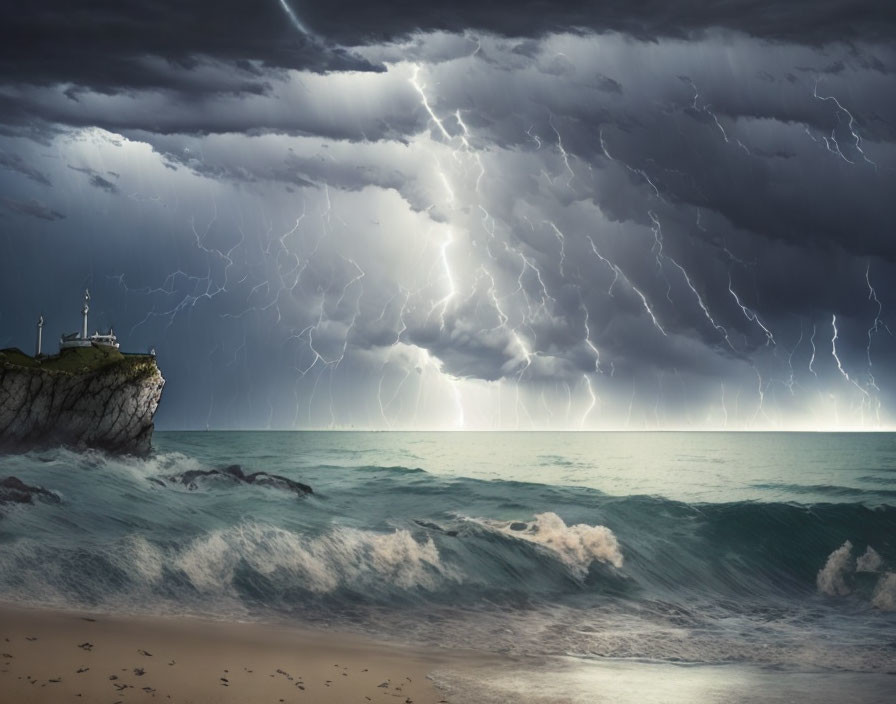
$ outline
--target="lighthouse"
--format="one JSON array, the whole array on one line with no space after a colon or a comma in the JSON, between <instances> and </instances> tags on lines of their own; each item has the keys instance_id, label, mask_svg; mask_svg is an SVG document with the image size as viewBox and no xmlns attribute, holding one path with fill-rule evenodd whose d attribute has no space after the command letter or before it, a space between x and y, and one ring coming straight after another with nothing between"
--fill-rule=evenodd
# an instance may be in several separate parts
<instances>
[{"instance_id":1,"label":"lighthouse","mask_svg":"<svg viewBox=\"0 0 896 704\"><path fill-rule=\"evenodd\" d=\"M34 357L40 357L42 353L42 329L44 325L44 319L41 313L37 322L36 352Z\"/></svg>"},{"instance_id":2,"label":"lighthouse","mask_svg":"<svg viewBox=\"0 0 896 704\"><path fill-rule=\"evenodd\" d=\"M117 349L120 348L111 326L108 333L102 333L96 332L92 335L88 335L88 323L89 303L90 297L89 290L85 290L84 295L84 300L81 312L83 317L81 333L75 332L67 334L63 334L60 340L60 350L79 347L90 347L95 345Z\"/></svg>"},{"instance_id":3,"label":"lighthouse","mask_svg":"<svg viewBox=\"0 0 896 704\"><path fill-rule=\"evenodd\" d=\"M84 299L84 303L82 309L83 322L82 335L82 339L88 339L88 317L89 307L88 303L90 299L89 290L85 288Z\"/></svg>"}]
</instances>

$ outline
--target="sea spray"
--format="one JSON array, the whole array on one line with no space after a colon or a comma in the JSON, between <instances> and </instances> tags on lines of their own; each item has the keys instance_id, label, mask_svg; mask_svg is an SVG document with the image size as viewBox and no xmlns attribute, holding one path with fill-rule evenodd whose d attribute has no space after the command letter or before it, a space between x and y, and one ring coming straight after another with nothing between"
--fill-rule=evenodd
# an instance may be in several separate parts
<instances>
[{"instance_id":1,"label":"sea spray","mask_svg":"<svg viewBox=\"0 0 896 704\"><path fill-rule=\"evenodd\" d=\"M300 535L277 527L256 523L243 523L231 528L216 531L196 539L174 558L174 564L186 574L192 584L201 591L230 590L239 564L244 564L256 573L270 577L278 576L288 584L316 593L327 593L345 586L359 588L366 584L383 584L404 589L435 589L443 579L459 580L459 574L442 563L437 549L431 538L419 542L406 530L381 533L338 526L319 536Z\"/></svg>"},{"instance_id":2,"label":"sea spray","mask_svg":"<svg viewBox=\"0 0 896 704\"><path fill-rule=\"evenodd\" d=\"M872 598L872 605L883 611L896 611L896 573L892 572L887 572L881 576L875 588Z\"/></svg>"},{"instance_id":3,"label":"sea spray","mask_svg":"<svg viewBox=\"0 0 896 704\"><path fill-rule=\"evenodd\" d=\"M566 565L577 576L584 577L593 561L611 564L618 569L623 566L623 558L616 535L607 526L582 524L568 525L554 512L546 512L535 515L531 522L509 521L501 522L488 519L469 519L484 526L498 530L506 535L536 544L548 550Z\"/></svg>"},{"instance_id":4,"label":"sea spray","mask_svg":"<svg viewBox=\"0 0 896 704\"><path fill-rule=\"evenodd\" d=\"M877 572L880 568L883 562L881 556L874 548L869 545L867 548L865 553L856 560L856 572Z\"/></svg>"},{"instance_id":5,"label":"sea spray","mask_svg":"<svg viewBox=\"0 0 896 704\"><path fill-rule=\"evenodd\" d=\"M842 546L831 553L824 566L819 572L817 578L817 585L820 592L829 596L841 596L849 594L852 590L847 581L847 576L855 570L855 560L852 553L852 544L848 539Z\"/></svg>"}]
</instances>

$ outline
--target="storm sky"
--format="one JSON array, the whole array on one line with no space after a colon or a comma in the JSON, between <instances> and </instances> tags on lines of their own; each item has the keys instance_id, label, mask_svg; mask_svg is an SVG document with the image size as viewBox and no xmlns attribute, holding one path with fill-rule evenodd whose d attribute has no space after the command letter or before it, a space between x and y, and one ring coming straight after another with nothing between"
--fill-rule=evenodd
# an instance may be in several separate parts
<instances>
[{"instance_id":1,"label":"storm sky","mask_svg":"<svg viewBox=\"0 0 896 704\"><path fill-rule=\"evenodd\" d=\"M79 329L82 289L91 290L91 330L113 326L126 351L154 349L167 384L156 419L158 428L593 429L657 428L760 429L893 428L896 406L896 6L879 0L512 2L371 3L295 0L222 1L50 0L6 8L0 28L0 346L33 350L36 317L43 312L50 348L61 333Z\"/></svg>"}]
</instances>

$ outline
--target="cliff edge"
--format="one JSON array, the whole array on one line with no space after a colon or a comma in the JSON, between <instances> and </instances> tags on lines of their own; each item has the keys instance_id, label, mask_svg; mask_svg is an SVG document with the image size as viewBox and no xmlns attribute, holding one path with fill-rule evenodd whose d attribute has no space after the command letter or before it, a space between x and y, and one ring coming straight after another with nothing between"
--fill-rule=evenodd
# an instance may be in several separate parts
<instances>
[{"instance_id":1,"label":"cliff edge","mask_svg":"<svg viewBox=\"0 0 896 704\"><path fill-rule=\"evenodd\" d=\"M79 449L97 448L116 453L145 454L150 451L154 417L165 382L152 355L122 354L119 350L95 346L62 350L59 355L33 358L16 349L0 349L0 450L19 450L56 445L68 445Z\"/></svg>"}]
</instances>

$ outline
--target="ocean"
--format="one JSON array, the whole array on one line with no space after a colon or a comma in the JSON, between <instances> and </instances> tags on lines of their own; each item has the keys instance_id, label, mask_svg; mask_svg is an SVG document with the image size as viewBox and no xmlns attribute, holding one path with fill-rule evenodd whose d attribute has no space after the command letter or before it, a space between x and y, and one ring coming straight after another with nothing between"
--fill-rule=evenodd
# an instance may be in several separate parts
<instances>
[{"instance_id":1,"label":"ocean","mask_svg":"<svg viewBox=\"0 0 896 704\"><path fill-rule=\"evenodd\" d=\"M804 433L157 432L152 456L140 460L58 449L0 457L0 477L11 475L53 491L62 501L0 507L0 600L117 613L193 614L219 619L292 622L371 634L386 639L472 651L482 657L482 667L439 671L434 676L456 702L892 701L896 678L896 434ZM230 475L182 475L239 464L243 471L277 474L313 487L309 496L275 484L238 481Z\"/></svg>"}]
</instances>

